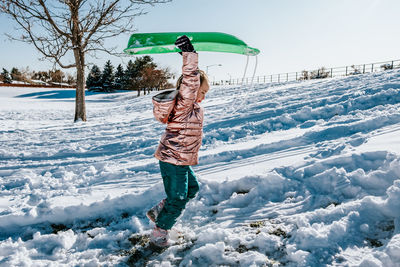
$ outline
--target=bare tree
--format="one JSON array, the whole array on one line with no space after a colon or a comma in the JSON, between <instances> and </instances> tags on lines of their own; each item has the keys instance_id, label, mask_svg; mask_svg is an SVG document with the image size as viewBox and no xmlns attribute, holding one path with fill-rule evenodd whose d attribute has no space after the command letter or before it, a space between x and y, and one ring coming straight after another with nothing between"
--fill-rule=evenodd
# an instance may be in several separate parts
<instances>
[{"instance_id":1,"label":"bare tree","mask_svg":"<svg viewBox=\"0 0 400 267\"><path fill-rule=\"evenodd\" d=\"M15 35L8 35L12 39L26 42L34 45L37 50L46 58L63 68L76 68L76 92L75 121L79 120L86 121L85 94L85 54L96 51L104 51L111 54L116 54L115 48L105 46L105 40L134 29L133 24L134 20L137 16L145 14L142 8L147 5L170 2L171 0L50 0L0 0L0 11L9 15L18 25ZM74 59L67 62L72 53ZM22 36L17 36L18 32L22 32Z\"/></svg>"}]
</instances>

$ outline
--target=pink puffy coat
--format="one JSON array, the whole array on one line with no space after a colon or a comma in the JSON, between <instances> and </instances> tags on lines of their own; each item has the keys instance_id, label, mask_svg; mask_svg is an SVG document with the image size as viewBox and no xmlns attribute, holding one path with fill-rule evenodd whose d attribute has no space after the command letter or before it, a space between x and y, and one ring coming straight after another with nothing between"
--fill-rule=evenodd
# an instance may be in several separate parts
<instances>
[{"instance_id":1,"label":"pink puffy coat","mask_svg":"<svg viewBox=\"0 0 400 267\"><path fill-rule=\"evenodd\" d=\"M196 101L197 95L200 85L200 75L198 71L198 54L190 52L183 52L183 65L182 69L183 79L177 96L176 103L167 122L167 128L161 138L160 143L155 153L155 157L161 161L177 165L194 165L198 164L198 154L202 141L203 115L203 109ZM156 105L160 105L154 107L155 117L157 112L164 110L161 103L152 102Z\"/></svg>"}]
</instances>

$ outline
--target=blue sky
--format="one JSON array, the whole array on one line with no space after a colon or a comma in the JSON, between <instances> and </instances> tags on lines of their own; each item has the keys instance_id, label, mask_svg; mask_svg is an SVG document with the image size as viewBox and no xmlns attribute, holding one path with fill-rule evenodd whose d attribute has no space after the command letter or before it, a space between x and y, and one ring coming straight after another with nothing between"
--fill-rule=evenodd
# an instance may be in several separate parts
<instances>
[{"instance_id":1,"label":"blue sky","mask_svg":"<svg viewBox=\"0 0 400 267\"><path fill-rule=\"evenodd\" d=\"M247 1L231 0L175 0L170 3L145 8L149 14L136 18L136 32L209 31L225 32L236 36L243 40L250 46L261 49L258 59L257 75L264 75L308 69L366 63L396 59L400 59L400 18L398 14L400 7L400 0L251 0ZM3 33L13 29L10 20L0 15L0 28L0 67L10 68L14 66L20 68L28 66L32 69L47 69L53 65L46 61L39 61L40 54L30 45L7 40ZM204 70L208 65L221 64L209 68L210 78L216 80L242 77L246 61L246 56L223 53L200 52L199 66ZM179 54L165 54L152 56L158 64L165 67L169 66L176 73L180 72L181 59ZM98 64L101 68L109 58L115 66L120 63L125 64L130 58L126 57L122 59L99 53L96 58L88 57L86 62ZM122 51L126 46L130 35L125 35L107 42L112 46L116 45ZM255 62L254 58L250 58L248 74L252 74Z\"/></svg>"}]
</instances>

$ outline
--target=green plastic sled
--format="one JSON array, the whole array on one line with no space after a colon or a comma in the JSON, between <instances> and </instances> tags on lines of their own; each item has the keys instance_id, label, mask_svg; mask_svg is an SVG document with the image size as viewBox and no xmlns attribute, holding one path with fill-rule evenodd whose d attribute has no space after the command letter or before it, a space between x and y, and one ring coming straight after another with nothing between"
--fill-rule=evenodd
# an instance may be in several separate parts
<instances>
[{"instance_id":1,"label":"green plastic sled","mask_svg":"<svg viewBox=\"0 0 400 267\"><path fill-rule=\"evenodd\" d=\"M129 40L128 45L124 52L131 55L153 54L166 53L175 53L181 51L174 44L177 38L183 35L187 35L191 41L196 51L223 52L241 54L250 56L254 56L260 53L258 49L250 47L243 41L232 35L224 33L214 32L170 32L166 33L138 33L132 34Z\"/></svg>"}]
</instances>

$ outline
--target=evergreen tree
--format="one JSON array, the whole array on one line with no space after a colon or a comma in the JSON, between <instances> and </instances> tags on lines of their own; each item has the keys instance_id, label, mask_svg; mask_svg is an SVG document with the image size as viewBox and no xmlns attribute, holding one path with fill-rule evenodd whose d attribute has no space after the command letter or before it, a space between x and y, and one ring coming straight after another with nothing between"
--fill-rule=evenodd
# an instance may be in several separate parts
<instances>
[{"instance_id":1,"label":"evergreen tree","mask_svg":"<svg viewBox=\"0 0 400 267\"><path fill-rule=\"evenodd\" d=\"M114 79L115 81L114 72L114 68L112 65L110 60L108 60L105 65L103 70L101 80L103 91L108 92L109 92L113 91L114 85Z\"/></svg>"},{"instance_id":2,"label":"evergreen tree","mask_svg":"<svg viewBox=\"0 0 400 267\"><path fill-rule=\"evenodd\" d=\"M13 67L11 70L11 76L12 80L17 81L21 81L21 75L22 77L20 70L19 72L18 68Z\"/></svg>"},{"instance_id":3,"label":"evergreen tree","mask_svg":"<svg viewBox=\"0 0 400 267\"><path fill-rule=\"evenodd\" d=\"M7 83L8 84L12 83L12 79L8 71L4 68L3 69L3 70L1 74L3 81L3 83Z\"/></svg>"},{"instance_id":4,"label":"evergreen tree","mask_svg":"<svg viewBox=\"0 0 400 267\"><path fill-rule=\"evenodd\" d=\"M94 64L89 73L86 81L86 85L89 91L94 90L101 90L101 80L102 76L100 68L96 65L95 66Z\"/></svg>"},{"instance_id":5,"label":"evergreen tree","mask_svg":"<svg viewBox=\"0 0 400 267\"><path fill-rule=\"evenodd\" d=\"M124 74L122 86L124 90L132 90L136 89L134 87L135 69L134 63L131 61L133 60L129 60L125 71Z\"/></svg>"},{"instance_id":6,"label":"evergreen tree","mask_svg":"<svg viewBox=\"0 0 400 267\"><path fill-rule=\"evenodd\" d=\"M145 69L150 68L156 68L157 66L153 61L153 59L149 56L145 56L136 58L134 62L131 61L131 59L128 63L127 68L125 72L124 83L124 89L131 90L137 90L139 96L143 86L143 73Z\"/></svg>"},{"instance_id":7,"label":"evergreen tree","mask_svg":"<svg viewBox=\"0 0 400 267\"><path fill-rule=\"evenodd\" d=\"M119 90L123 89L124 75L125 75L124 72L123 68L121 64L119 64L116 70L115 77L115 89Z\"/></svg>"}]
</instances>

